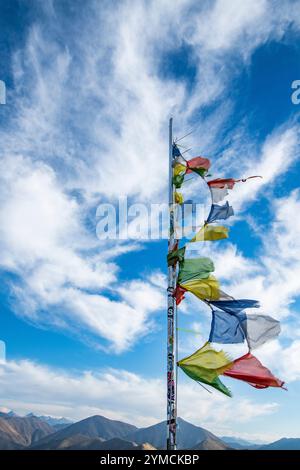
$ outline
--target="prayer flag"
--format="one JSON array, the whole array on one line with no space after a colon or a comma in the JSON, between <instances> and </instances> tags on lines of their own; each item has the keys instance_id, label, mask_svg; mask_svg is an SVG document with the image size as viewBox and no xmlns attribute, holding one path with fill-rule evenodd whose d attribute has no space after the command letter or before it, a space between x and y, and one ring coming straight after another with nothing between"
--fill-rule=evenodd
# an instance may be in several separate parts
<instances>
[{"instance_id":1,"label":"prayer flag","mask_svg":"<svg viewBox=\"0 0 300 470\"><path fill-rule=\"evenodd\" d=\"M250 349L254 349L262 345L271 340L275 339L280 333L281 329L279 321L267 315L255 314L251 314L240 312L238 315L239 319Z\"/></svg>"},{"instance_id":2,"label":"prayer flag","mask_svg":"<svg viewBox=\"0 0 300 470\"><path fill-rule=\"evenodd\" d=\"M221 294L219 283L215 277L211 275L206 279L201 279L191 280L184 283L181 287L194 294L194 295L202 300L212 301L213 300L217 300L220 298Z\"/></svg>"},{"instance_id":3,"label":"prayer flag","mask_svg":"<svg viewBox=\"0 0 300 470\"><path fill-rule=\"evenodd\" d=\"M172 179L172 182L176 189L179 189L181 186L184 180L184 175L174 175Z\"/></svg>"},{"instance_id":4,"label":"prayer flag","mask_svg":"<svg viewBox=\"0 0 300 470\"><path fill-rule=\"evenodd\" d=\"M183 261L184 259L185 251L185 247L182 247L182 248L175 250L174 250L167 255L167 258L168 266L172 266L176 264L179 261Z\"/></svg>"},{"instance_id":5,"label":"prayer flag","mask_svg":"<svg viewBox=\"0 0 300 470\"><path fill-rule=\"evenodd\" d=\"M212 261L208 258L187 258L180 260L180 267L178 275L178 283L183 284L190 280L201 279L207 279L210 273L214 271L214 265Z\"/></svg>"},{"instance_id":6,"label":"prayer flag","mask_svg":"<svg viewBox=\"0 0 300 470\"><path fill-rule=\"evenodd\" d=\"M182 205L184 203L184 199L182 193L180 193L176 191L175 192L175 203Z\"/></svg>"},{"instance_id":7,"label":"prayer flag","mask_svg":"<svg viewBox=\"0 0 300 470\"><path fill-rule=\"evenodd\" d=\"M222 351L215 351L207 341L204 346L191 355L178 362L178 365L188 376L197 381L210 385L229 396L231 396L230 391L219 381L218 376L226 371L232 364L231 359Z\"/></svg>"},{"instance_id":8,"label":"prayer flag","mask_svg":"<svg viewBox=\"0 0 300 470\"><path fill-rule=\"evenodd\" d=\"M243 343L245 339L245 334L241 324L240 320L237 316L218 310L214 310L212 313L211 332L210 330L209 342L212 342L224 344L230 344Z\"/></svg>"},{"instance_id":9,"label":"prayer flag","mask_svg":"<svg viewBox=\"0 0 300 470\"><path fill-rule=\"evenodd\" d=\"M188 161L187 162L187 167L186 174L188 174L194 172L198 173L200 176L204 176L209 168L210 168L210 161L206 158L201 157L199 156L200 157L195 157Z\"/></svg>"},{"instance_id":10,"label":"prayer flag","mask_svg":"<svg viewBox=\"0 0 300 470\"><path fill-rule=\"evenodd\" d=\"M248 383L252 386L256 388L279 387L283 387L284 382L275 377L270 371L270 370L263 366L259 360L249 352L245 355L237 359L233 362L232 366L223 372L223 376L224 375L240 380L244 381Z\"/></svg>"},{"instance_id":11,"label":"prayer flag","mask_svg":"<svg viewBox=\"0 0 300 470\"><path fill-rule=\"evenodd\" d=\"M177 307L185 297L185 293L187 290L178 284L177 285L173 294L174 299L175 298L176 303Z\"/></svg>"},{"instance_id":12,"label":"prayer flag","mask_svg":"<svg viewBox=\"0 0 300 470\"><path fill-rule=\"evenodd\" d=\"M234 214L233 209L231 206L230 207L227 201L225 204L221 206L216 204L212 204L210 212L206 223L210 223L220 219L226 219L233 215Z\"/></svg>"},{"instance_id":13,"label":"prayer flag","mask_svg":"<svg viewBox=\"0 0 300 470\"><path fill-rule=\"evenodd\" d=\"M211 191L212 201L215 205L216 204L223 200L229 193L227 187L221 188L217 188L211 187L210 189Z\"/></svg>"},{"instance_id":14,"label":"prayer flag","mask_svg":"<svg viewBox=\"0 0 300 470\"><path fill-rule=\"evenodd\" d=\"M177 145L175 144L173 144L172 150L173 158L178 157L182 156L181 155L181 153Z\"/></svg>"},{"instance_id":15,"label":"prayer flag","mask_svg":"<svg viewBox=\"0 0 300 470\"><path fill-rule=\"evenodd\" d=\"M258 306L256 301L248 301L224 301L212 302L213 305L227 304L232 305L226 309L220 310L214 310L212 313L212 319L210 337L209 341L225 344L241 343L246 339L250 349L254 349L275 338L280 334L280 322L269 316L260 314L248 314L242 310L243 306ZM234 304L240 302L239 306Z\"/></svg>"},{"instance_id":16,"label":"prayer flag","mask_svg":"<svg viewBox=\"0 0 300 470\"><path fill-rule=\"evenodd\" d=\"M224 299L226 300L214 301L210 302L216 307L228 313L237 313L247 308L257 308L260 306L258 301L256 300L244 299L235 300L237 299Z\"/></svg>"},{"instance_id":17,"label":"prayer flag","mask_svg":"<svg viewBox=\"0 0 300 470\"><path fill-rule=\"evenodd\" d=\"M228 238L228 233L229 229L227 227L210 225L206 224L201 228L198 232L190 241L191 242L206 241L213 241Z\"/></svg>"},{"instance_id":18,"label":"prayer flag","mask_svg":"<svg viewBox=\"0 0 300 470\"><path fill-rule=\"evenodd\" d=\"M263 178L260 176L251 176L246 178L240 179L227 178L227 179L218 178L207 182L208 185L212 188L220 188L220 189L224 188L233 189L235 183L240 182L245 182L249 179L256 178Z\"/></svg>"},{"instance_id":19,"label":"prayer flag","mask_svg":"<svg viewBox=\"0 0 300 470\"><path fill-rule=\"evenodd\" d=\"M185 165L181 163L175 163L174 167L173 168L173 175L176 176L180 175L181 174L185 174L186 170L186 165Z\"/></svg>"},{"instance_id":20,"label":"prayer flag","mask_svg":"<svg viewBox=\"0 0 300 470\"><path fill-rule=\"evenodd\" d=\"M225 188L227 189L231 189L233 188L236 181L236 180L232 178L222 179L220 178L218 178L207 182L208 185L212 188L217 188L221 189Z\"/></svg>"}]
</instances>

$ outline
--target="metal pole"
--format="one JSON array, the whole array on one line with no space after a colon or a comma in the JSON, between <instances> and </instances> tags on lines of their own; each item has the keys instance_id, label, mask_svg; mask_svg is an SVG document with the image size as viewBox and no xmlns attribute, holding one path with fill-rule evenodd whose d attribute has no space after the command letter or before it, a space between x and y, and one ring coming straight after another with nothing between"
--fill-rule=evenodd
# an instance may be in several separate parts
<instances>
[{"instance_id":1,"label":"metal pole","mask_svg":"<svg viewBox=\"0 0 300 470\"><path fill-rule=\"evenodd\" d=\"M175 370L176 366L175 359L176 337L175 333L176 323L176 303L173 294L175 288L176 278L176 266L170 266L168 269L168 296L167 337L167 449L172 450L176 449L176 422L177 416L176 383L176 375ZM168 252L169 254L172 250L176 241L174 235L174 221L175 217L174 210L174 189L172 180L173 174L173 169L172 165L173 161L173 140L172 129L173 119L170 117L169 124L169 204L170 216L169 229Z\"/></svg>"}]
</instances>

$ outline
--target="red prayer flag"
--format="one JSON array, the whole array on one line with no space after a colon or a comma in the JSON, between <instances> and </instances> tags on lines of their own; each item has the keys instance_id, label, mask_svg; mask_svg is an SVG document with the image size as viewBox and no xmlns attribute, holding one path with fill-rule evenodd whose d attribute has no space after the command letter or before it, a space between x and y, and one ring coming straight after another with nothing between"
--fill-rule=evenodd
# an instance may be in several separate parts
<instances>
[{"instance_id":1,"label":"red prayer flag","mask_svg":"<svg viewBox=\"0 0 300 470\"><path fill-rule=\"evenodd\" d=\"M176 300L176 305L179 305L181 301L185 298L185 293L187 290L178 284L177 284L176 288L173 294L173 298L174 296Z\"/></svg>"},{"instance_id":2,"label":"red prayer flag","mask_svg":"<svg viewBox=\"0 0 300 470\"><path fill-rule=\"evenodd\" d=\"M242 179L237 179L229 178L225 179L219 178L209 181L206 183L212 188L218 188L222 189L226 187L229 189L233 189L235 183L240 182L245 182L250 179L255 178L263 178L260 176L252 176Z\"/></svg>"},{"instance_id":3,"label":"red prayer flag","mask_svg":"<svg viewBox=\"0 0 300 470\"><path fill-rule=\"evenodd\" d=\"M222 189L225 188L225 185L228 189L232 189L236 181L235 179L231 178L224 179L218 178L217 179L209 181L206 183L212 188L218 188Z\"/></svg>"},{"instance_id":4,"label":"red prayer flag","mask_svg":"<svg viewBox=\"0 0 300 470\"><path fill-rule=\"evenodd\" d=\"M203 169L208 170L210 167L210 160L206 158L198 156L199 157L195 157L188 161L187 162L187 167L186 174L192 173L194 169L195 170L200 168Z\"/></svg>"},{"instance_id":5,"label":"red prayer flag","mask_svg":"<svg viewBox=\"0 0 300 470\"><path fill-rule=\"evenodd\" d=\"M275 377L270 371L270 370L263 366L259 360L250 353L247 354L233 361L233 365L222 374L236 379L244 381L248 383L252 386L256 388L279 387L283 387L284 382Z\"/></svg>"}]
</instances>

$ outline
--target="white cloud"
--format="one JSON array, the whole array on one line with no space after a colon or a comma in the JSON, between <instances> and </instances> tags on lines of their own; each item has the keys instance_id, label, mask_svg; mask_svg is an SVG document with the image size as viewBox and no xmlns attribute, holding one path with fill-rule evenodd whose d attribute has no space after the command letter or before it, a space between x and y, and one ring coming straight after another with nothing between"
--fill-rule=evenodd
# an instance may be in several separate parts
<instances>
[{"instance_id":1,"label":"white cloud","mask_svg":"<svg viewBox=\"0 0 300 470\"><path fill-rule=\"evenodd\" d=\"M260 150L256 151L252 148L246 150L247 154L247 158L243 159L239 164L239 169L236 161L236 170L241 178L256 175L263 177L250 180L244 183L240 183L236 185L230 199L238 212L246 204L252 202L263 191L268 191L272 190L271 184L276 184L276 180L291 166L298 160L299 142L299 126L289 121L284 127L277 129L267 137ZM241 147L240 152L245 150Z\"/></svg>"},{"instance_id":2,"label":"white cloud","mask_svg":"<svg viewBox=\"0 0 300 470\"><path fill-rule=\"evenodd\" d=\"M20 278L20 283L14 284L13 291L19 303L15 307L19 315L26 317L38 324L71 330L79 335L81 329L93 336L101 336L111 344L112 350L119 352L130 347L135 341L154 327L154 322L147 318L151 313L160 309L163 304L162 296L159 288L149 282L134 281L114 288L119 294L120 300L111 300L98 292L102 289L109 288L117 281L117 265L101 255L102 245L98 244L99 248L95 253L96 241L87 233L82 224L82 210L75 199L67 195L59 185L54 172L49 166L43 163L35 163L21 157L12 160L3 160L1 168L1 185L2 189L0 217L0 239L3 251L1 262L2 267L15 272ZM112 318L115 324L112 328Z\"/></svg>"},{"instance_id":3,"label":"white cloud","mask_svg":"<svg viewBox=\"0 0 300 470\"><path fill-rule=\"evenodd\" d=\"M72 419L78 420L94 414L102 414L110 418L122 420L141 426L147 426L164 419L165 385L161 379L148 378L123 370L108 369L97 372L88 371L70 374L62 370L52 369L26 360L18 362L8 362L4 365L0 364L0 382L2 394L7 397L5 405L20 413L26 413L32 411L38 414L51 414L57 416L65 416ZM220 426L225 420L229 427L241 421L244 423L249 422L256 417L275 413L279 406L275 403L258 404L248 399L235 398L234 408L231 400L217 393L209 394L195 384L182 382L180 389L179 402L180 416L191 421L195 424L208 427L212 432L220 432Z\"/></svg>"},{"instance_id":4,"label":"white cloud","mask_svg":"<svg viewBox=\"0 0 300 470\"><path fill-rule=\"evenodd\" d=\"M282 379L286 382L287 389L289 387L289 383L296 381L300 379L300 366L299 362L300 344L300 339L296 339L290 342L291 343L287 346L282 345L278 339L270 343L263 345L259 352L259 355L265 365L271 368Z\"/></svg>"},{"instance_id":5,"label":"white cloud","mask_svg":"<svg viewBox=\"0 0 300 470\"><path fill-rule=\"evenodd\" d=\"M88 193L100 192L111 197L122 194L138 195L142 198L161 195L167 180L167 117L174 111L177 130L189 127L193 112L205 103L212 103L226 88L231 75L230 64L236 53L235 49L241 47L240 61L244 57L243 47L247 48L249 55L271 35L283 35L286 17L265 0L246 2L219 1L201 6L192 1L125 2L112 9L107 5L99 7L98 1L87 8L84 24L81 17L72 18L82 33L78 36L68 35L62 48L53 38L51 28L47 35L39 24L32 28L25 48L16 55L14 70L17 88L20 92L18 103L17 129L8 138L3 135L7 148L36 154L39 159L57 159L63 164L64 184L77 185ZM191 92L183 82L161 77L159 67L165 53L181 45L186 40L191 47L197 74L195 87ZM218 133L228 116L226 92L223 102L213 116L212 123L198 121L202 151L218 141ZM64 27L57 16L55 24L56 33ZM229 52L228 57L217 57L223 48ZM28 88L33 81L38 85ZM238 144L244 141L241 134Z\"/></svg>"},{"instance_id":6,"label":"white cloud","mask_svg":"<svg viewBox=\"0 0 300 470\"><path fill-rule=\"evenodd\" d=\"M89 213L103 197L137 193L147 196L161 189L167 169L167 159L157 158L164 147L167 153L167 146L161 138L161 125L174 103L182 98L183 88L180 84L165 83L153 74L154 57L144 53L152 48L153 32L145 27L149 17L145 14L147 7L136 3L129 16L121 5L117 17L114 9L91 3L87 9L83 25L81 17L73 18L82 34L78 36L66 35L59 16L54 10L55 5L48 1L46 11L56 17L55 30L43 28L42 20L31 28L24 48L15 54L13 66L15 85L13 100L15 114L1 134L2 147L1 228L2 267L17 274L20 280L11 287L16 301L14 307L17 314L39 324L70 330L79 335L103 336L114 351L120 352L132 346L134 342L156 326L150 315L162 306L161 286L138 280L122 285L118 279L117 255L139 247L130 243L100 244L86 226ZM152 20L159 27L161 19L151 7ZM59 43L54 39L58 30L66 40ZM155 157L155 171L151 171ZM165 5L170 14L171 5Z\"/></svg>"},{"instance_id":7,"label":"white cloud","mask_svg":"<svg viewBox=\"0 0 300 470\"><path fill-rule=\"evenodd\" d=\"M233 48L241 48L249 37L256 42L261 39L259 36L261 32L261 28L266 26L265 22L268 11L268 4L267 0L244 0L242 3L237 0L218 0L212 5L210 4L208 9L195 21L194 34L191 35L191 39L195 42L201 44L204 49L215 53ZM248 47L253 48L254 46L253 41Z\"/></svg>"}]
</instances>

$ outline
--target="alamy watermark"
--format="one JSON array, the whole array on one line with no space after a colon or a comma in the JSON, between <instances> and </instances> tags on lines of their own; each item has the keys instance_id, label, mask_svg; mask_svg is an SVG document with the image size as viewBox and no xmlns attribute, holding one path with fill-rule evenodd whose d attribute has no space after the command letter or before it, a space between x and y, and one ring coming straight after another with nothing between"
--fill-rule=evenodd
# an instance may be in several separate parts
<instances>
[{"instance_id":1,"label":"alamy watermark","mask_svg":"<svg viewBox=\"0 0 300 470\"><path fill-rule=\"evenodd\" d=\"M294 80L291 85L291 88L294 90L291 96L291 100L293 104L297 105L300 104L300 80Z\"/></svg>"},{"instance_id":2,"label":"alamy watermark","mask_svg":"<svg viewBox=\"0 0 300 470\"><path fill-rule=\"evenodd\" d=\"M101 240L105 240L109 239L114 240L125 240L129 239L134 240L157 240L169 238L169 231L170 211L173 216L173 229L175 238L179 239L190 236L194 232L203 225L205 214L205 206L202 204L194 203L188 201L181 205L177 204L155 203L148 204L142 203L136 203L129 205L126 195L119 198L117 205L105 203L99 205L96 212L97 223L96 228L97 237Z\"/></svg>"},{"instance_id":3,"label":"alamy watermark","mask_svg":"<svg viewBox=\"0 0 300 470\"><path fill-rule=\"evenodd\" d=\"M0 105L2 105L6 104L6 85L4 81L0 80Z\"/></svg>"}]
</instances>

